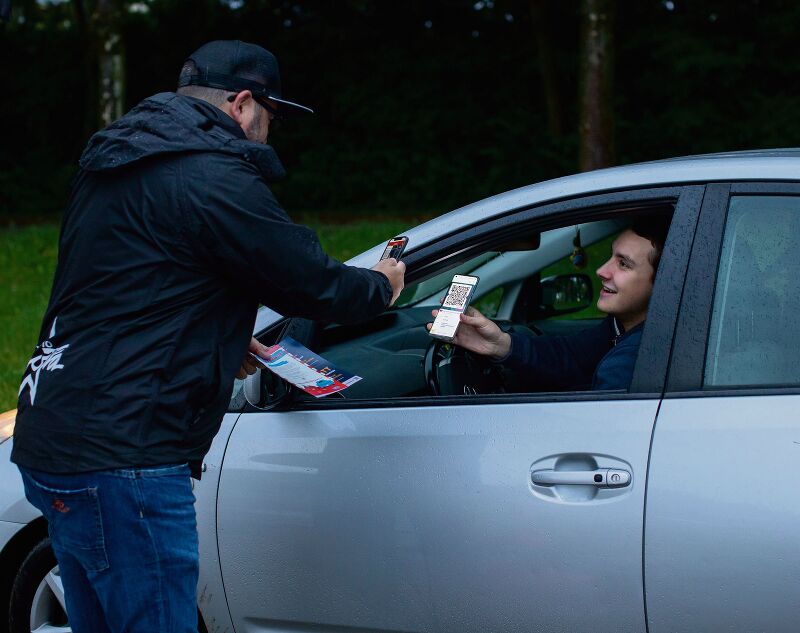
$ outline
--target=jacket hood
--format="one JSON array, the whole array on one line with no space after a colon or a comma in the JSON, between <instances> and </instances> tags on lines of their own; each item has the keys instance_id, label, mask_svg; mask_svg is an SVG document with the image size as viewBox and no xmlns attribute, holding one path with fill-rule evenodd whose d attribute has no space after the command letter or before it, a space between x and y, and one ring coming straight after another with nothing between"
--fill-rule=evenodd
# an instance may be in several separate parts
<instances>
[{"instance_id":1,"label":"jacket hood","mask_svg":"<svg viewBox=\"0 0 800 633\"><path fill-rule=\"evenodd\" d=\"M92 136L79 161L80 168L88 171L97 172L119 169L141 160L170 154L192 152L219 152L240 156L257 167L268 182L285 177L285 170L272 147L247 140L241 128L221 110L202 100L173 93L161 93L144 100L117 121Z\"/></svg>"}]
</instances>

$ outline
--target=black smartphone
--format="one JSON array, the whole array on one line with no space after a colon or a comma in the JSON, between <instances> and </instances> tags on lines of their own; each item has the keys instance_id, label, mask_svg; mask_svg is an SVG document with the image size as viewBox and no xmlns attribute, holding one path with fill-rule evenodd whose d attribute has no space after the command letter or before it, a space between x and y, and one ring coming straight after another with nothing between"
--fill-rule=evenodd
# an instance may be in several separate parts
<instances>
[{"instance_id":1,"label":"black smartphone","mask_svg":"<svg viewBox=\"0 0 800 633\"><path fill-rule=\"evenodd\" d=\"M446 296L433 323L430 333L432 337L450 342L454 339L460 322L460 316L468 307L479 280L478 276L454 275Z\"/></svg>"},{"instance_id":2,"label":"black smartphone","mask_svg":"<svg viewBox=\"0 0 800 633\"><path fill-rule=\"evenodd\" d=\"M405 236L400 236L392 238L388 241L385 249L380 259L381 261L389 258L393 258L399 261L408 242L408 238Z\"/></svg>"}]
</instances>

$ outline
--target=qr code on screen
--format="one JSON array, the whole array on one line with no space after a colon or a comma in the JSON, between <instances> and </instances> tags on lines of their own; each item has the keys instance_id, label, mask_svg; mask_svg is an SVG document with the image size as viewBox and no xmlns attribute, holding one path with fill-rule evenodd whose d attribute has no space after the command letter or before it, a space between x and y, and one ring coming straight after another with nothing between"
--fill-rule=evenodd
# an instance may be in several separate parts
<instances>
[{"instance_id":1,"label":"qr code on screen","mask_svg":"<svg viewBox=\"0 0 800 633\"><path fill-rule=\"evenodd\" d=\"M442 306L459 310L464 310L470 294L472 287L471 285L461 284L452 284Z\"/></svg>"}]
</instances>

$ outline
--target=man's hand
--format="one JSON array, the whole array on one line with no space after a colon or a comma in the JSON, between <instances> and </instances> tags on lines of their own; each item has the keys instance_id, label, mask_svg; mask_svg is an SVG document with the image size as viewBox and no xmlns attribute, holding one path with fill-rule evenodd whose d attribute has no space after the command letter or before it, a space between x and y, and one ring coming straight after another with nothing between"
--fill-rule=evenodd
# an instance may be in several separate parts
<instances>
[{"instance_id":1,"label":"man's hand","mask_svg":"<svg viewBox=\"0 0 800 633\"><path fill-rule=\"evenodd\" d=\"M460 317L460 323L453 343L475 353L491 357L496 360L503 358L509 353L511 345L510 335L504 332L493 322L487 318L474 308L470 307ZM438 310L433 310L432 314L434 318L438 315ZM425 325L429 331L432 326L432 322Z\"/></svg>"},{"instance_id":2,"label":"man's hand","mask_svg":"<svg viewBox=\"0 0 800 633\"><path fill-rule=\"evenodd\" d=\"M371 269L382 273L388 278L392 288L393 294L389 306L394 304L404 287L404 276L406 268L405 264L393 258L390 258L380 261Z\"/></svg>"},{"instance_id":3,"label":"man's hand","mask_svg":"<svg viewBox=\"0 0 800 633\"><path fill-rule=\"evenodd\" d=\"M236 375L236 378L243 379L250 375L254 374L258 368L254 359L248 354L245 355L240 368ZM258 342L255 338L252 337L247 351L264 357L267 355L268 347L265 346Z\"/></svg>"}]
</instances>

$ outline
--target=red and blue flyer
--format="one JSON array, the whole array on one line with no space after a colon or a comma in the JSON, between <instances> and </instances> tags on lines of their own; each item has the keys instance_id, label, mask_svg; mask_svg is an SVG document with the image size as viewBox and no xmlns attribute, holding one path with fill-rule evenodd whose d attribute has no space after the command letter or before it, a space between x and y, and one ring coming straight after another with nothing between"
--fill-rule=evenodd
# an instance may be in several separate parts
<instances>
[{"instance_id":1,"label":"red and blue flyer","mask_svg":"<svg viewBox=\"0 0 800 633\"><path fill-rule=\"evenodd\" d=\"M330 362L309 350L292 338L287 337L267 350L267 355L263 357L255 354L251 354L260 364L288 382L302 389L306 392L316 397L322 397L343 390L361 380L361 378L333 366Z\"/></svg>"}]
</instances>

